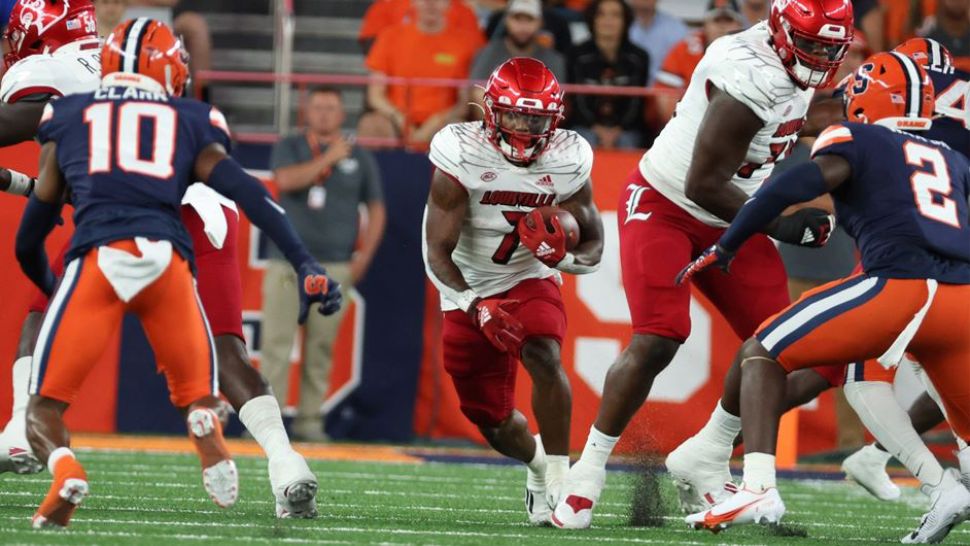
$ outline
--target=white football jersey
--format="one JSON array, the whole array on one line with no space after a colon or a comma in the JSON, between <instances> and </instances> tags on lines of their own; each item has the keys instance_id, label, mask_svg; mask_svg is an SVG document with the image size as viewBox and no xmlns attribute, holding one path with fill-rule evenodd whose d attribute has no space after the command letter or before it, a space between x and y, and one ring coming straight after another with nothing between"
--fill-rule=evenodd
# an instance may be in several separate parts
<instances>
[{"instance_id":1,"label":"white football jersey","mask_svg":"<svg viewBox=\"0 0 970 546\"><path fill-rule=\"evenodd\" d=\"M641 159L639 167L642 175L656 190L698 219L709 225L723 227L727 224L686 197L685 190L687 173L691 163L695 139L708 106L708 86L713 85L747 106L764 122L764 126L755 136L750 145L744 162L732 179L732 183L749 195L753 194L770 175L776 162L784 158L795 144L809 107L815 89L800 89L788 75L777 54L768 43L769 31L764 21L745 31L720 38L711 44L694 72L684 96L677 105L675 115L664 128L652 147Z\"/></svg>"},{"instance_id":2,"label":"white football jersey","mask_svg":"<svg viewBox=\"0 0 970 546\"><path fill-rule=\"evenodd\" d=\"M569 130L557 129L545 150L531 165L518 166L508 161L487 139L482 122L449 124L437 133L431 142L429 157L434 166L453 179L467 191L469 204L457 246L452 257L468 284L479 296L486 297L507 291L526 279L555 277L559 273L538 261L528 249L520 244L516 231L519 219L535 208L558 204L576 194L590 178L593 160L592 150L588 142L578 134ZM443 290L441 303L443 311L458 309L457 305L445 297ZM427 265L427 246L423 249L428 275L440 289L440 283ZM435 229L425 223L424 230Z\"/></svg>"},{"instance_id":3,"label":"white football jersey","mask_svg":"<svg viewBox=\"0 0 970 546\"><path fill-rule=\"evenodd\" d=\"M51 94L55 96L62 96L77 93L91 92L97 89L101 83L100 41L96 39L75 42L62 46L51 54L38 54L23 58L8 69L0 82L0 99L5 103L14 103L27 96L38 94Z\"/></svg>"}]
</instances>

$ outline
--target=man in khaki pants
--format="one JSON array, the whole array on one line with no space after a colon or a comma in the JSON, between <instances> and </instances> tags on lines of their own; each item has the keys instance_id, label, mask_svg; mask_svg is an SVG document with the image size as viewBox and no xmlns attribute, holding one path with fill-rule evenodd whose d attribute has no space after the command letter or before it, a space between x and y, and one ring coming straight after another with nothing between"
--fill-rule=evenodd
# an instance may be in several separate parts
<instances>
[{"instance_id":1,"label":"man in khaki pants","mask_svg":"<svg viewBox=\"0 0 970 546\"><path fill-rule=\"evenodd\" d=\"M347 141L340 132L345 116L340 91L334 88L317 88L310 93L305 112L307 131L282 138L273 149L271 165L280 194L280 203L309 250L326 268L330 277L339 282L347 295L364 275L383 234L385 211L379 170L371 154ZM296 330L294 318L298 312L296 274L275 247L271 246L270 259L263 282L262 353L261 370L269 381L282 408L287 403L290 362ZM299 401L291 433L294 439L305 441L325 441L321 406L328 388L333 346L344 312L350 305L344 305L339 313L326 317L314 313L305 324L302 352ZM367 209L366 226L361 230L360 204Z\"/></svg>"}]
</instances>

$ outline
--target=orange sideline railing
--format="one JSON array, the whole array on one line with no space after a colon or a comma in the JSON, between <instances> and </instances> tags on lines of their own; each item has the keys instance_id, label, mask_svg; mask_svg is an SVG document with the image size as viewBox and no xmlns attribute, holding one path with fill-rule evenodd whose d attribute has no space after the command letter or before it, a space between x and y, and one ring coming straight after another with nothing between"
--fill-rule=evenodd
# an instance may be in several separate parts
<instances>
[{"instance_id":1,"label":"orange sideline railing","mask_svg":"<svg viewBox=\"0 0 970 546\"><path fill-rule=\"evenodd\" d=\"M382 83L388 85L465 88L485 84L484 80L430 78L378 77L367 75L347 75L259 72L207 70L197 72L196 78L211 83L260 83L267 84L288 83L297 87L299 97L298 101L301 107L308 87L323 85L348 86L366 86L372 83ZM625 96L635 97L680 96L681 90L625 86L610 86L583 84L563 84L564 91L569 94ZM280 134L267 132L263 133L252 132L236 134L237 140L250 143L275 143L279 138ZM406 138L359 138L359 143L369 146L400 146L406 144ZM298 118L302 117L302 108L298 108Z\"/></svg>"}]
</instances>

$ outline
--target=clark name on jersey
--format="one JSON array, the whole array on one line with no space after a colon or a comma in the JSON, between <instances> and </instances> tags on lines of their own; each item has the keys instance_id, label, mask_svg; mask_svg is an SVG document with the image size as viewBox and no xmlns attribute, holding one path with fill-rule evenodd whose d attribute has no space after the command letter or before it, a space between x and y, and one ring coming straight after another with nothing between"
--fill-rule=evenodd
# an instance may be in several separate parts
<instances>
[{"instance_id":1,"label":"clark name on jersey","mask_svg":"<svg viewBox=\"0 0 970 546\"><path fill-rule=\"evenodd\" d=\"M486 297L507 291L525 279L553 277L559 273L537 260L528 249L520 245L516 227L519 220L534 208L558 204L572 197L590 178L593 160L592 150L588 142L575 132L563 129L556 130L542 155L529 165L521 166L509 162L487 138L482 122L450 124L437 133L431 142L429 157L434 166L460 185L468 194L469 206L458 243L452 257L470 287L480 296ZM442 309L448 311L459 307L442 296ZM427 249L425 244L424 254L427 265Z\"/></svg>"}]
</instances>

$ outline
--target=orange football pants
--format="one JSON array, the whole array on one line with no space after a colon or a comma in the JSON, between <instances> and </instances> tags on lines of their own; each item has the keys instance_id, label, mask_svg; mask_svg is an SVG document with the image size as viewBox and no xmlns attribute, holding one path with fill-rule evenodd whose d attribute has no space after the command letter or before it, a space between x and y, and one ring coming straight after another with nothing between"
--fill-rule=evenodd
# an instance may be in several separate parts
<instances>
[{"instance_id":1,"label":"orange football pants","mask_svg":"<svg viewBox=\"0 0 970 546\"><path fill-rule=\"evenodd\" d=\"M925 279L887 279L858 275L827 284L805 293L799 300L763 323L755 335L765 348L788 371L809 367L837 365L841 363L873 360L884 354L927 301L928 287ZM939 284L934 298L917 332L908 345L908 350L921 364L941 395L951 426L963 439L970 440L970 285Z\"/></svg>"},{"instance_id":2,"label":"orange football pants","mask_svg":"<svg viewBox=\"0 0 970 546\"><path fill-rule=\"evenodd\" d=\"M188 262L175 251L166 270L127 303L120 299L98 265L98 250L94 249L68 264L62 281L51 301L43 322L36 346L29 392L68 403L73 402L82 383L120 326L125 313L132 313L139 318L154 353L159 371L165 375L171 400L176 407L185 407L203 397L216 394L218 389L215 351L205 316L196 294L195 282ZM137 256L139 252L134 241L124 240L107 245Z\"/></svg>"}]
</instances>

